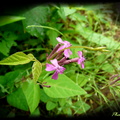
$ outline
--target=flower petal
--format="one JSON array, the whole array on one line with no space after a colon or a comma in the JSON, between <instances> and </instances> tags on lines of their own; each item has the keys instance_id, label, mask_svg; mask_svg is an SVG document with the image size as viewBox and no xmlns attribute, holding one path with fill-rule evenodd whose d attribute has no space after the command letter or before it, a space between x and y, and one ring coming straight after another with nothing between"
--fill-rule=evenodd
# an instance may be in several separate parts
<instances>
[{"instance_id":1,"label":"flower petal","mask_svg":"<svg viewBox=\"0 0 120 120\"><path fill-rule=\"evenodd\" d=\"M68 51L71 56L72 54L72 52L69 48Z\"/></svg>"},{"instance_id":2,"label":"flower petal","mask_svg":"<svg viewBox=\"0 0 120 120\"><path fill-rule=\"evenodd\" d=\"M53 72L55 73L52 75L52 79L57 80L58 78L58 73L57 72Z\"/></svg>"},{"instance_id":3,"label":"flower petal","mask_svg":"<svg viewBox=\"0 0 120 120\"><path fill-rule=\"evenodd\" d=\"M66 70L66 68L65 68L61 66L60 65L59 72L61 74L63 74L64 70Z\"/></svg>"},{"instance_id":4,"label":"flower petal","mask_svg":"<svg viewBox=\"0 0 120 120\"><path fill-rule=\"evenodd\" d=\"M57 39L57 41L63 44L64 44L64 43L60 37L55 38Z\"/></svg>"},{"instance_id":5,"label":"flower petal","mask_svg":"<svg viewBox=\"0 0 120 120\"><path fill-rule=\"evenodd\" d=\"M64 51L64 56L67 58L69 58L69 54L67 49L65 50Z\"/></svg>"},{"instance_id":6,"label":"flower petal","mask_svg":"<svg viewBox=\"0 0 120 120\"><path fill-rule=\"evenodd\" d=\"M46 69L44 70L49 71L51 71L56 70L55 66L54 66L51 64L46 63Z\"/></svg>"},{"instance_id":7,"label":"flower petal","mask_svg":"<svg viewBox=\"0 0 120 120\"><path fill-rule=\"evenodd\" d=\"M65 51L64 49L64 54L66 58L69 58L72 53L70 50L71 49L66 49Z\"/></svg>"},{"instance_id":8,"label":"flower petal","mask_svg":"<svg viewBox=\"0 0 120 120\"><path fill-rule=\"evenodd\" d=\"M71 46L70 42L66 41L63 41L65 46L65 48L70 47Z\"/></svg>"},{"instance_id":9,"label":"flower petal","mask_svg":"<svg viewBox=\"0 0 120 120\"><path fill-rule=\"evenodd\" d=\"M82 61L81 68L84 68L84 63Z\"/></svg>"},{"instance_id":10,"label":"flower petal","mask_svg":"<svg viewBox=\"0 0 120 120\"><path fill-rule=\"evenodd\" d=\"M78 56L81 57L82 57L82 52L80 51L78 51Z\"/></svg>"},{"instance_id":11,"label":"flower petal","mask_svg":"<svg viewBox=\"0 0 120 120\"><path fill-rule=\"evenodd\" d=\"M82 62L82 60L80 59L78 59L78 64L81 64Z\"/></svg>"},{"instance_id":12,"label":"flower petal","mask_svg":"<svg viewBox=\"0 0 120 120\"><path fill-rule=\"evenodd\" d=\"M58 63L57 59L52 59L54 60L50 60L52 64L56 67L60 66L58 64Z\"/></svg>"}]
</instances>

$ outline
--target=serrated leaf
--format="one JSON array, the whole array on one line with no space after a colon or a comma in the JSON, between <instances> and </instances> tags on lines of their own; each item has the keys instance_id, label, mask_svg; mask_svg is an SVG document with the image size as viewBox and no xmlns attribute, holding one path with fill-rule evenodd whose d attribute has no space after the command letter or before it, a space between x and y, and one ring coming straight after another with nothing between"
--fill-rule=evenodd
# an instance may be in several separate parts
<instances>
[{"instance_id":1,"label":"serrated leaf","mask_svg":"<svg viewBox=\"0 0 120 120\"><path fill-rule=\"evenodd\" d=\"M34 55L30 53L31 54L26 55L31 59L29 60L34 60L35 59Z\"/></svg>"},{"instance_id":2,"label":"serrated leaf","mask_svg":"<svg viewBox=\"0 0 120 120\"><path fill-rule=\"evenodd\" d=\"M25 53L21 52L17 52L13 54L5 59L1 61L0 60L0 65L17 65L29 63L31 60L30 59Z\"/></svg>"},{"instance_id":3,"label":"serrated leaf","mask_svg":"<svg viewBox=\"0 0 120 120\"><path fill-rule=\"evenodd\" d=\"M32 70L33 80L37 81L42 71L42 64L37 60L33 63Z\"/></svg>"},{"instance_id":4,"label":"serrated leaf","mask_svg":"<svg viewBox=\"0 0 120 120\"><path fill-rule=\"evenodd\" d=\"M21 20L25 19L25 17L17 16L0 16L0 26L1 26L11 23Z\"/></svg>"},{"instance_id":5,"label":"serrated leaf","mask_svg":"<svg viewBox=\"0 0 120 120\"><path fill-rule=\"evenodd\" d=\"M47 85L48 85L52 86L49 88L45 87L43 88L46 94L51 97L56 98L65 98L78 95L83 95L87 93L83 90L85 89L83 89L72 81L72 80L65 75L64 74L60 74L57 80L55 80L51 79L51 76L47 78L46 78L45 82L47 82L46 86Z\"/></svg>"},{"instance_id":6,"label":"serrated leaf","mask_svg":"<svg viewBox=\"0 0 120 120\"><path fill-rule=\"evenodd\" d=\"M39 103L40 99L40 89L38 84L37 84L33 81L26 81L28 82L24 82L22 86L22 89L27 101L27 103L29 107L31 113L35 112L34 111L37 107Z\"/></svg>"},{"instance_id":7,"label":"serrated leaf","mask_svg":"<svg viewBox=\"0 0 120 120\"><path fill-rule=\"evenodd\" d=\"M24 94L21 88L18 88L18 89L7 96L7 102L11 105L19 109L27 111L29 110L27 102Z\"/></svg>"}]
</instances>

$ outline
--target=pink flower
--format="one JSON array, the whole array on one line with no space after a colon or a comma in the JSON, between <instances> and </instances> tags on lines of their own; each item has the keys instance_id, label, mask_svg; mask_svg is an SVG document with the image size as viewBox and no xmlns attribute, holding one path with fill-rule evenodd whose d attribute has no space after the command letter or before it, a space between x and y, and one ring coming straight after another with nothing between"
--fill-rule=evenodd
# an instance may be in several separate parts
<instances>
[{"instance_id":1,"label":"pink flower","mask_svg":"<svg viewBox=\"0 0 120 120\"><path fill-rule=\"evenodd\" d=\"M46 71L55 71L53 75L52 74L52 79L56 79L54 80L58 79L58 74L63 74L63 73L65 69L65 68L59 65L57 59L53 59L55 60L50 60L52 64L50 64L46 63Z\"/></svg>"},{"instance_id":2,"label":"pink flower","mask_svg":"<svg viewBox=\"0 0 120 120\"><path fill-rule=\"evenodd\" d=\"M63 49L71 46L70 42L66 41L61 41L63 40L59 37L55 38L57 39L57 41L61 43L62 44L64 44L60 47L59 48L57 51L57 52ZM73 53L69 50L71 49L65 49L64 51L64 55L66 58L70 58L68 57Z\"/></svg>"},{"instance_id":3,"label":"pink flower","mask_svg":"<svg viewBox=\"0 0 120 120\"><path fill-rule=\"evenodd\" d=\"M79 58L75 58L67 60L68 59L61 59L59 62L60 65L63 65L68 64L74 62L78 62L76 63L81 64L81 67L84 68L84 62L85 58L82 56L82 52L80 51L78 51L78 54Z\"/></svg>"},{"instance_id":4,"label":"pink flower","mask_svg":"<svg viewBox=\"0 0 120 120\"><path fill-rule=\"evenodd\" d=\"M78 54L79 58L77 62L79 63L77 64L81 64L81 67L84 68L84 62L85 58L82 56L82 52L80 51L78 51Z\"/></svg>"}]
</instances>

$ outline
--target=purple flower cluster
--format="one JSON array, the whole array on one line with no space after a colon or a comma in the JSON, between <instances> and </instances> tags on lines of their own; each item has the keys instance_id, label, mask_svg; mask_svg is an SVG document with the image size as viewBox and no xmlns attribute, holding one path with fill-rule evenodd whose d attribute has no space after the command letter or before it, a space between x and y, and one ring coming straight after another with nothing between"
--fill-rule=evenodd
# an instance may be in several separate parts
<instances>
[{"instance_id":1,"label":"purple flower cluster","mask_svg":"<svg viewBox=\"0 0 120 120\"><path fill-rule=\"evenodd\" d=\"M58 74L63 74L66 69L67 68L62 67L66 64L70 64L68 63L76 62L81 65L82 68L84 68L84 62L85 58L83 56L81 51L78 51L78 56L77 58L69 59L70 55L72 55L72 53L70 49L68 48L72 46L73 45L69 43L71 42L65 41L64 41L59 37L56 38L59 43L58 43L50 54L47 58L47 60L50 60L51 64L47 63L46 64L46 69L44 70L49 71L55 71L53 75L52 74L52 79L56 80L57 78L58 80ZM53 58L54 56L54 60Z\"/></svg>"}]
</instances>

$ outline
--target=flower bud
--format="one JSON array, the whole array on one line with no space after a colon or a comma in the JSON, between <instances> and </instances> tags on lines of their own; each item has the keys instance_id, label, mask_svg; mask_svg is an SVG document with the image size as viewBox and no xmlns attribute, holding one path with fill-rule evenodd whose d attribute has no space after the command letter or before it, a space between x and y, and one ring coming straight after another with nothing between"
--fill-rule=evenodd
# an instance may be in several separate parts
<instances>
[{"instance_id":1,"label":"flower bud","mask_svg":"<svg viewBox=\"0 0 120 120\"><path fill-rule=\"evenodd\" d=\"M55 47L47 58L47 60L51 58L54 53L59 49L60 45L60 43L58 43Z\"/></svg>"}]
</instances>

